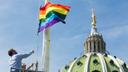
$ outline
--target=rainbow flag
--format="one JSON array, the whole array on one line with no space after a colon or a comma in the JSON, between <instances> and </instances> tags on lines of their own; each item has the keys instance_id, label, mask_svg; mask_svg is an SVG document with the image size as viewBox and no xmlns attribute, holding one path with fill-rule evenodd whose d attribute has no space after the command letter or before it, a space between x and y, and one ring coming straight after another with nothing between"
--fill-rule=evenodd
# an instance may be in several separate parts
<instances>
[{"instance_id":1,"label":"rainbow flag","mask_svg":"<svg viewBox=\"0 0 128 72\"><path fill-rule=\"evenodd\" d=\"M66 21L64 21L67 14L68 14L70 7L69 6L65 6L60 4L53 4L49 2L47 3L46 4L46 5L40 8L39 19L39 27L38 32L40 32L47 28L52 26L58 22L66 23L64 22Z\"/></svg>"}]
</instances>

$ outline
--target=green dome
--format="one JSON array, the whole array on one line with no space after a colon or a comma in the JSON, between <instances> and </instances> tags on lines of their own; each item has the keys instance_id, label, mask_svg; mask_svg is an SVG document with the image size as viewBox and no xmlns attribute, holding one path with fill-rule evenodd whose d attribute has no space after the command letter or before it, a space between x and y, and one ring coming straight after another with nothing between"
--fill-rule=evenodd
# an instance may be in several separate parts
<instances>
[{"instance_id":1,"label":"green dome","mask_svg":"<svg viewBox=\"0 0 128 72\"><path fill-rule=\"evenodd\" d=\"M102 34L97 32L96 23L96 18L94 10L92 12L92 27L91 32L87 38L84 44L85 50L83 50L87 52L85 53L81 56L76 58L73 60L68 64L61 69L60 70L59 72L128 72L128 66L124 63L126 62L124 62L115 56L112 56L106 53L106 44L104 40L103 41L103 37Z\"/></svg>"},{"instance_id":2,"label":"green dome","mask_svg":"<svg viewBox=\"0 0 128 72\"><path fill-rule=\"evenodd\" d=\"M84 55L77 58L76 58L68 64L61 69L60 72L128 72L128 69L125 63L121 60L115 56L107 55L109 54L94 53L88 53Z\"/></svg>"}]
</instances>

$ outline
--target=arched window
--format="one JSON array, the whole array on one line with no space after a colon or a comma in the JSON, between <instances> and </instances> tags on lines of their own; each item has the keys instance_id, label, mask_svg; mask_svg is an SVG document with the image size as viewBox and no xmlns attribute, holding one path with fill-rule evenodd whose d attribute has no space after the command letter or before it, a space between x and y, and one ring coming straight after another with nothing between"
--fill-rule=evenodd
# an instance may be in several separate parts
<instances>
[{"instance_id":1,"label":"arched window","mask_svg":"<svg viewBox=\"0 0 128 72\"><path fill-rule=\"evenodd\" d=\"M94 72L101 72L97 70L93 70L95 71L91 71Z\"/></svg>"},{"instance_id":2,"label":"arched window","mask_svg":"<svg viewBox=\"0 0 128 72\"><path fill-rule=\"evenodd\" d=\"M92 51L91 42L92 41L89 41L90 45L90 53Z\"/></svg>"},{"instance_id":3,"label":"arched window","mask_svg":"<svg viewBox=\"0 0 128 72\"><path fill-rule=\"evenodd\" d=\"M77 64L78 66L82 66L84 64L80 61L78 61Z\"/></svg>"},{"instance_id":4,"label":"arched window","mask_svg":"<svg viewBox=\"0 0 128 72\"><path fill-rule=\"evenodd\" d=\"M112 65L114 65L114 61L112 59L108 62Z\"/></svg>"},{"instance_id":5,"label":"arched window","mask_svg":"<svg viewBox=\"0 0 128 72\"><path fill-rule=\"evenodd\" d=\"M68 64L67 66L66 64L65 69L68 70L69 68Z\"/></svg>"},{"instance_id":6,"label":"arched window","mask_svg":"<svg viewBox=\"0 0 128 72\"><path fill-rule=\"evenodd\" d=\"M94 52L96 52L96 42L94 40Z\"/></svg>"},{"instance_id":7,"label":"arched window","mask_svg":"<svg viewBox=\"0 0 128 72\"><path fill-rule=\"evenodd\" d=\"M98 63L99 63L97 59L94 59L93 62L96 66Z\"/></svg>"},{"instance_id":8,"label":"arched window","mask_svg":"<svg viewBox=\"0 0 128 72\"><path fill-rule=\"evenodd\" d=\"M88 40L85 45L85 42L84 45L86 48L88 52L88 47L89 49L88 44Z\"/></svg>"},{"instance_id":9,"label":"arched window","mask_svg":"<svg viewBox=\"0 0 128 72\"><path fill-rule=\"evenodd\" d=\"M100 41L98 39L98 52L100 52Z\"/></svg>"},{"instance_id":10,"label":"arched window","mask_svg":"<svg viewBox=\"0 0 128 72\"><path fill-rule=\"evenodd\" d=\"M111 72L119 72L115 70L113 71Z\"/></svg>"}]
</instances>

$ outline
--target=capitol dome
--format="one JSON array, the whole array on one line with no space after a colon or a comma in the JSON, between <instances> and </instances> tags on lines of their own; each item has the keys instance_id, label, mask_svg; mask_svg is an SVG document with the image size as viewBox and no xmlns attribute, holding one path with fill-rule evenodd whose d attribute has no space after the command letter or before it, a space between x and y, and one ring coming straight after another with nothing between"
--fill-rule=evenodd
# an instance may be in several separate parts
<instances>
[{"instance_id":1,"label":"capitol dome","mask_svg":"<svg viewBox=\"0 0 128 72\"><path fill-rule=\"evenodd\" d=\"M127 68L125 63L121 60L115 56L107 55L109 54L94 53L86 53L88 54L84 54L84 55L77 58L76 58L68 64L61 69L60 72L128 72L128 68Z\"/></svg>"},{"instance_id":2,"label":"capitol dome","mask_svg":"<svg viewBox=\"0 0 128 72\"><path fill-rule=\"evenodd\" d=\"M61 68L59 72L128 72L128 68L125 62L124 62L120 59L115 56L111 56L110 54L106 53L106 45L104 40L103 39L102 34L97 32L96 23L96 17L93 9L92 11L92 27L91 32L86 40L84 44L85 50L83 51L87 51L84 54L79 57L75 58L68 64Z\"/></svg>"}]
</instances>

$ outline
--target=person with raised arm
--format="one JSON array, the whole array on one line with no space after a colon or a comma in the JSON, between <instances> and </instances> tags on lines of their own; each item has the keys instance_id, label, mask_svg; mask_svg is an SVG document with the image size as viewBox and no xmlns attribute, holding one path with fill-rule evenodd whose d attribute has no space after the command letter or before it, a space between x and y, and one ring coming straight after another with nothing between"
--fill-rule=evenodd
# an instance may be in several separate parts
<instances>
[{"instance_id":1,"label":"person with raised arm","mask_svg":"<svg viewBox=\"0 0 128 72\"><path fill-rule=\"evenodd\" d=\"M8 55L10 56L9 64L10 68L10 72L21 72L22 68L22 60L30 56L34 53L34 50L33 50L27 54L18 54L16 50L15 49L11 49L8 51Z\"/></svg>"}]
</instances>

